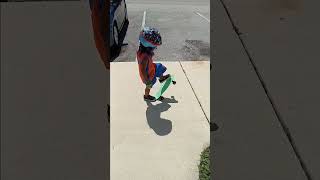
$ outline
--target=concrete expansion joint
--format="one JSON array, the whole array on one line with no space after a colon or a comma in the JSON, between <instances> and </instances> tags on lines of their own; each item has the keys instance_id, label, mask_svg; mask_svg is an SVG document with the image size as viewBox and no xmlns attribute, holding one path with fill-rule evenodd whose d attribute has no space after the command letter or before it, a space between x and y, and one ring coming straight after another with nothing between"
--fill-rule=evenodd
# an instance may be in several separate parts
<instances>
[{"instance_id":1,"label":"concrete expansion joint","mask_svg":"<svg viewBox=\"0 0 320 180\"><path fill-rule=\"evenodd\" d=\"M205 112L203 107L202 106L202 105L197 95L196 94L194 89L186 73L186 72L181 63L181 61L179 61L179 63L186 78L193 92L193 93L195 96L204 115L208 123L210 124L210 121Z\"/></svg>"}]
</instances>

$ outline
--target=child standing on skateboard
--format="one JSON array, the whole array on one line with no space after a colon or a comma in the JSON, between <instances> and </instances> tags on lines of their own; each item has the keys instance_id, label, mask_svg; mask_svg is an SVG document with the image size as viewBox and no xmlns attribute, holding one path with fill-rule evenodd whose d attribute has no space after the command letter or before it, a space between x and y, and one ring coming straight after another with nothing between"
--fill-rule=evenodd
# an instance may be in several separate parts
<instances>
[{"instance_id":1,"label":"child standing on skateboard","mask_svg":"<svg viewBox=\"0 0 320 180\"><path fill-rule=\"evenodd\" d=\"M155 97L149 94L151 89L156 82L158 77L161 84L163 82L170 77L170 74L164 75L163 74L166 70L167 68L163 65L160 63L154 63L153 61L154 51L156 47L161 45L162 43L161 36L158 30L154 28L146 27L144 27L139 36L139 43L140 43L136 58L138 62L139 68L139 74L142 81L146 86L144 95L144 99L150 101L156 101ZM163 97L158 98L163 100Z\"/></svg>"}]
</instances>

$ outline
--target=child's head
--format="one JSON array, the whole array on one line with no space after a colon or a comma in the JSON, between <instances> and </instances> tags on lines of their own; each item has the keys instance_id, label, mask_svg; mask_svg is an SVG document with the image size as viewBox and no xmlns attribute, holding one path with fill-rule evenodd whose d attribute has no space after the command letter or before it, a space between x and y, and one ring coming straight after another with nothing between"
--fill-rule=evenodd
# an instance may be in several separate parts
<instances>
[{"instance_id":1,"label":"child's head","mask_svg":"<svg viewBox=\"0 0 320 180\"><path fill-rule=\"evenodd\" d=\"M140 42L139 48L139 52L143 53L152 54L153 54L153 52L156 48L157 47L153 48L155 47L146 47L141 43Z\"/></svg>"},{"instance_id":2,"label":"child's head","mask_svg":"<svg viewBox=\"0 0 320 180\"><path fill-rule=\"evenodd\" d=\"M139 49L146 51L148 51L152 52L156 47L161 45L162 43L161 35L157 29L148 27L144 27L142 31L140 32L139 39L140 44Z\"/></svg>"}]
</instances>

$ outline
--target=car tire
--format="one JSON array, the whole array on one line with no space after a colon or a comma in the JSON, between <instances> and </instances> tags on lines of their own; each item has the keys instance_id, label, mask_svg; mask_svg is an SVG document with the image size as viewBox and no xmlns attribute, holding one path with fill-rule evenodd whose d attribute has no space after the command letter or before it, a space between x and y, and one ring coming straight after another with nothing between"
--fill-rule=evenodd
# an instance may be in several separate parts
<instances>
[{"instance_id":1,"label":"car tire","mask_svg":"<svg viewBox=\"0 0 320 180\"><path fill-rule=\"evenodd\" d=\"M114 22L113 29L113 37L114 45L116 48L120 47L119 40L119 34L118 27L116 23L117 22Z\"/></svg>"}]
</instances>

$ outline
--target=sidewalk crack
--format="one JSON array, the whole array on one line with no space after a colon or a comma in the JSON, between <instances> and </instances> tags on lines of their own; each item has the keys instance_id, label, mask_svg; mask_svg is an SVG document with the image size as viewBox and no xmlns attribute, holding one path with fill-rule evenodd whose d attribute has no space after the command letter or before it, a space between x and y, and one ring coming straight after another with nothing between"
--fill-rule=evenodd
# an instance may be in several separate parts
<instances>
[{"instance_id":1,"label":"sidewalk crack","mask_svg":"<svg viewBox=\"0 0 320 180\"><path fill-rule=\"evenodd\" d=\"M237 35L248 58L261 84L268 99L283 130L299 162L302 169L308 180L312 180L311 174L306 165L302 157L299 152L296 144L295 141L292 136L290 130L280 114L280 113L268 89L267 88L266 84L263 79L261 74L258 69L245 43L244 42L243 38L241 36L242 33L240 32L238 27L235 24L227 7L224 1L225 0L219 0L223 7L229 19L234 30Z\"/></svg>"},{"instance_id":2,"label":"sidewalk crack","mask_svg":"<svg viewBox=\"0 0 320 180\"><path fill-rule=\"evenodd\" d=\"M179 63L186 78L196 98L199 104L202 111L205 116L206 119L209 124L210 124L210 120L208 119L207 114L206 114L202 105L196 93L195 92L195 91L187 75L185 70L182 65L180 60L179 59Z\"/></svg>"}]
</instances>

